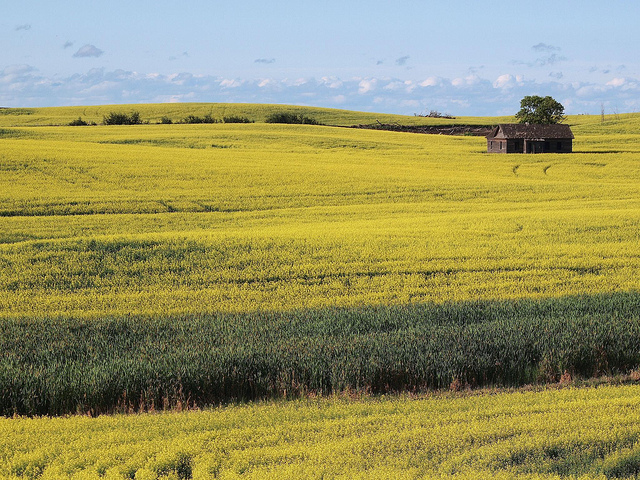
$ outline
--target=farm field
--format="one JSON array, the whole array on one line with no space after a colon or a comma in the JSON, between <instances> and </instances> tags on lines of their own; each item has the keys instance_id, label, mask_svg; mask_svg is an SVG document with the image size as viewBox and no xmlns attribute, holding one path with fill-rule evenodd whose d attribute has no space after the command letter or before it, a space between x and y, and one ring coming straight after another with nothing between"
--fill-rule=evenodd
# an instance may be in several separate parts
<instances>
[{"instance_id":1,"label":"farm field","mask_svg":"<svg viewBox=\"0 0 640 480\"><path fill-rule=\"evenodd\" d=\"M387 479L452 478L547 479L570 478L593 479L628 478L640 469L640 386L602 386L598 388L566 388L557 390L504 392L462 396L350 398L342 397L263 403L186 412L88 417L0 419L0 475L4 478L123 478L264 479L376 478Z\"/></svg>"},{"instance_id":2,"label":"farm field","mask_svg":"<svg viewBox=\"0 0 640 480\"><path fill-rule=\"evenodd\" d=\"M139 111L142 121L152 123L159 123L164 116L176 123L191 115L201 117L208 115L219 121L226 117L245 117L249 120L259 123L263 122L268 115L278 112L284 112L308 116L325 125L333 125L350 126L359 124L390 123L398 122L406 125L453 124L457 123L472 124L485 124L487 118L477 117L460 117L456 119L436 118L360 112L333 109L302 106L228 103L184 103L168 104L110 105L34 108L24 108L0 109L0 127L21 125L22 126L47 126L66 125L80 117L87 122L102 123L103 117L112 112L129 113L133 111ZM510 117L494 117L501 121L505 121Z\"/></svg>"},{"instance_id":3,"label":"farm field","mask_svg":"<svg viewBox=\"0 0 640 480\"><path fill-rule=\"evenodd\" d=\"M218 471L221 477L339 477L394 478L503 475L618 477L639 472L636 385L494 394L420 397L434 390L517 387L638 372L640 355L640 114L568 118L576 137L573 155L487 155L484 137L411 134L336 127L379 122L489 125L509 118L433 119L290 107L327 125L283 125L262 123L267 114L289 106L184 104L0 110L0 414L2 475L47 478L95 476L206 478L207 471ZM79 117L98 123L107 112L135 110L151 124L124 126L64 126ZM245 115L256 123L155 124L168 115L175 123L189 115ZM88 414L188 409L204 411L90 418L7 418L13 416ZM81 440L93 428L94 447ZM239 400L259 403L234 406Z\"/></svg>"},{"instance_id":4,"label":"farm field","mask_svg":"<svg viewBox=\"0 0 640 480\"><path fill-rule=\"evenodd\" d=\"M416 135L301 125L168 125L12 128L3 130L0 249L0 317L72 315L85 317L130 314L156 315L277 310L478 299L530 298L636 290L638 286L639 173L636 116L614 127L626 133L605 133L615 149L599 135L583 134L577 125L576 153L568 156L488 156L482 138Z\"/></svg>"}]
</instances>

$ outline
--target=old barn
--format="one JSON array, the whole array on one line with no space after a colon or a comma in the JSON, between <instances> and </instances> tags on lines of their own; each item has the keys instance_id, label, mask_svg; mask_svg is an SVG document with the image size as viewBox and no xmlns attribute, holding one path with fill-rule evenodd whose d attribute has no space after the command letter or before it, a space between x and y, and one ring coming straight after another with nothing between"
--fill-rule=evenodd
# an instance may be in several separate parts
<instances>
[{"instance_id":1,"label":"old barn","mask_svg":"<svg viewBox=\"0 0 640 480\"><path fill-rule=\"evenodd\" d=\"M574 136L569 126L561 124L544 125L536 124L500 124L487 135L487 153L571 153Z\"/></svg>"}]
</instances>

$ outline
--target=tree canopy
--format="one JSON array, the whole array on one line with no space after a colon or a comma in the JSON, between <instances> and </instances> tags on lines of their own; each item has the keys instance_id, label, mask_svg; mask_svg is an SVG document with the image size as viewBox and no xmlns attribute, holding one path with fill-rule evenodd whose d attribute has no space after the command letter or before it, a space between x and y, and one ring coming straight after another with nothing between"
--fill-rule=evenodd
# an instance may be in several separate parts
<instances>
[{"instance_id":1,"label":"tree canopy","mask_svg":"<svg viewBox=\"0 0 640 480\"><path fill-rule=\"evenodd\" d=\"M520 123L541 124L554 124L561 123L565 118L563 105L558 102L550 96L543 97L537 96L525 96L521 101L521 109L517 112L515 116Z\"/></svg>"}]
</instances>

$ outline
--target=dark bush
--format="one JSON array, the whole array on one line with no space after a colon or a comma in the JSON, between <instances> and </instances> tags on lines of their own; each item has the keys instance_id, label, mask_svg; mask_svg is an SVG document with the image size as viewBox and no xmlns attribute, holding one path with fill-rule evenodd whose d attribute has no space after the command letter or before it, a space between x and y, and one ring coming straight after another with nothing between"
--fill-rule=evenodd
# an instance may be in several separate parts
<instances>
[{"instance_id":1,"label":"dark bush","mask_svg":"<svg viewBox=\"0 0 640 480\"><path fill-rule=\"evenodd\" d=\"M209 124L218 123L218 120L214 119L211 114L208 114L203 117L193 116L195 115L190 115L183 119L182 123L189 124Z\"/></svg>"},{"instance_id":2,"label":"dark bush","mask_svg":"<svg viewBox=\"0 0 640 480\"><path fill-rule=\"evenodd\" d=\"M172 119L166 116L163 116L160 120L159 124L171 124L173 123Z\"/></svg>"},{"instance_id":3,"label":"dark bush","mask_svg":"<svg viewBox=\"0 0 640 480\"><path fill-rule=\"evenodd\" d=\"M72 121L67 125L72 126L86 126L91 124L81 119L83 118L79 117L78 117L78 119Z\"/></svg>"},{"instance_id":4,"label":"dark bush","mask_svg":"<svg viewBox=\"0 0 640 480\"><path fill-rule=\"evenodd\" d=\"M103 117L103 121L104 125L134 125L141 124L142 122L139 112L134 111L130 114L123 113L117 112L111 112L107 115Z\"/></svg>"},{"instance_id":5,"label":"dark bush","mask_svg":"<svg viewBox=\"0 0 640 480\"><path fill-rule=\"evenodd\" d=\"M301 114L297 114L286 112L277 112L268 116L265 120L266 123L298 124L322 125L318 121L313 118L305 116Z\"/></svg>"},{"instance_id":6,"label":"dark bush","mask_svg":"<svg viewBox=\"0 0 640 480\"><path fill-rule=\"evenodd\" d=\"M249 119L249 118L241 116L235 116L231 115L233 116L227 116L223 117L223 122L226 123L254 123L254 121Z\"/></svg>"}]
</instances>

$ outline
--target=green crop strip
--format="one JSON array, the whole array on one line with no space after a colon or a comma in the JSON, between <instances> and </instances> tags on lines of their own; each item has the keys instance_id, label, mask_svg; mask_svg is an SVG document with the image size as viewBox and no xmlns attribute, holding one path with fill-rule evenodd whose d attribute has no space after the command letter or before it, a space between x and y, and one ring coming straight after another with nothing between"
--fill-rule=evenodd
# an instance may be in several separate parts
<instances>
[{"instance_id":1,"label":"green crop strip","mask_svg":"<svg viewBox=\"0 0 640 480\"><path fill-rule=\"evenodd\" d=\"M94 413L170 407L180 404L203 405L277 397L294 397L350 391L366 392L375 394L471 386L515 386L529 383L558 381L563 373L577 378L627 373L640 363L640 296L637 292L543 300L487 301L339 309L306 310L297 312L157 317L126 317L85 320L72 318L38 319L6 319L0 322L0 414L52 415L90 411Z\"/></svg>"}]
</instances>

